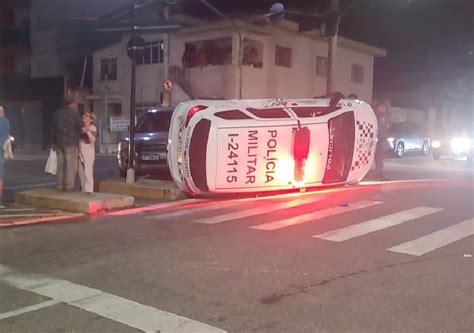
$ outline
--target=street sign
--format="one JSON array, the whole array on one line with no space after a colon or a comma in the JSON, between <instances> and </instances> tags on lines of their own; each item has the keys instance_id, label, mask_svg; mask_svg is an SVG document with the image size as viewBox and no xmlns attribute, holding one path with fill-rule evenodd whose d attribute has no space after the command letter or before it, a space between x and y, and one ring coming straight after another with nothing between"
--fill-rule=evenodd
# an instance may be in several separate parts
<instances>
[{"instance_id":1,"label":"street sign","mask_svg":"<svg viewBox=\"0 0 474 333\"><path fill-rule=\"evenodd\" d=\"M138 36L132 37L130 38L127 44L127 54L130 59L133 59L133 49L135 46L135 60L136 60L144 56L146 43L143 37L136 35Z\"/></svg>"},{"instance_id":2,"label":"street sign","mask_svg":"<svg viewBox=\"0 0 474 333\"><path fill-rule=\"evenodd\" d=\"M173 88L173 84L171 80L167 79L163 81L163 87L166 92L170 92Z\"/></svg>"},{"instance_id":3,"label":"street sign","mask_svg":"<svg viewBox=\"0 0 474 333\"><path fill-rule=\"evenodd\" d=\"M124 132L129 130L130 123L130 119L126 117L117 117L111 116L110 119L110 131L113 132Z\"/></svg>"}]
</instances>

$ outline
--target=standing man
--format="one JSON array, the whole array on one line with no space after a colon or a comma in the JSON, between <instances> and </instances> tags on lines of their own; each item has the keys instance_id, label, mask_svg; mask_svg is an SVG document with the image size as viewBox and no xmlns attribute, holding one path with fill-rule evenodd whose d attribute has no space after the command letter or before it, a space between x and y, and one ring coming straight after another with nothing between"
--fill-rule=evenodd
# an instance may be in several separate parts
<instances>
[{"instance_id":1,"label":"standing man","mask_svg":"<svg viewBox=\"0 0 474 333\"><path fill-rule=\"evenodd\" d=\"M0 209L4 209L5 207L3 204L3 185L4 171L5 173L4 167L5 163L4 152L3 148L6 141L10 133L10 124L8 120L5 116L4 108L0 104Z\"/></svg>"},{"instance_id":2,"label":"standing man","mask_svg":"<svg viewBox=\"0 0 474 333\"><path fill-rule=\"evenodd\" d=\"M74 191L75 180L78 169L79 143L79 138L84 126L81 118L76 108L76 104L73 97L65 97L65 107L60 109L55 113L53 121L53 143L57 152L58 157L57 176L57 189L60 191Z\"/></svg>"},{"instance_id":3,"label":"standing man","mask_svg":"<svg viewBox=\"0 0 474 333\"><path fill-rule=\"evenodd\" d=\"M387 136L388 131L389 121L387 117L387 105L383 102L379 102L376 107L376 114L378 122L378 133L376 150L375 155L375 176L376 180L385 181L389 179L384 175L383 170L384 167L383 160L386 148Z\"/></svg>"}]
</instances>

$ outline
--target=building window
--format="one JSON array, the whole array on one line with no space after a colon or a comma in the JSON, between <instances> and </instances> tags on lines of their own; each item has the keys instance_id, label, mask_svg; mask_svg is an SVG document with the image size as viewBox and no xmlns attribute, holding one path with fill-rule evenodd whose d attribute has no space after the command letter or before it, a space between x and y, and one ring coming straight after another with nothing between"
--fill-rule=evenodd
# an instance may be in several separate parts
<instances>
[{"instance_id":1,"label":"building window","mask_svg":"<svg viewBox=\"0 0 474 333\"><path fill-rule=\"evenodd\" d=\"M316 74L319 76L323 77L327 77L328 68L328 64L327 57L319 56L317 56L316 61Z\"/></svg>"},{"instance_id":2,"label":"building window","mask_svg":"<svg viewBox=\"0 0 474 333\"><path fill-rule=\"evenodd\" d=\"M278 66L282 67L291 68L292 66L292 50L291 48L276 46L275 53L275 65Z\"/></svg>"},{"instance_id":3,"label":"building window","mask_svg":"<svg viewBox=\"0 0 474 333\"><path fill-rule=\"evenodd\" d=\"M355 83L363 83L364 81L364 70L363 66L357 64L353 64L352 66L351 81Z\"/></svg>"},{"instance_id":4,"label":"building window","mask_svg":"<svg viewBox=\"0 0 474 333\"><path fill-rule=\"evenodd\" d=\"M250 39L245 38L243 42L243 46L244 52L242 61L243 65L252 67L257 68L263 68L263 43L259 41L255 41Z\"/></svg>"},{"instance_id":5,"label":"building window","mask_svg":"<svg viewBox=\"0 0 474 333\"><path fill-rule=\"evenodd\" d=\"M163 41L155 41L153 42L147 42L145 45L145 51L144 56L140 59L137 60L137 64L152 64L163 63L164 53L164 46Z\"/></svg>"},{"instance_id":6,"label":"building window","mask_svg":"<svg viewBox=\"0 0 474 333\"><path fill-rule=\"evenodd\" d=\"M232 37L223 37L225 38L185 42L185 51L182 57L182 61L183 69L194 67L219 66L232 64L232 43L233 45Z\"/></svg>"},{"instance_id":7,"label":"building window","mask_svg":"<svg viewBox=\"0 0 474 333\"><path fill-rule=\"evenodd\" d=\"M108 58L106 59L101 59L100 68L100 78L102 81L113 80L117 80L117 59L115 58Z\"/></svg>"}]
</instances>

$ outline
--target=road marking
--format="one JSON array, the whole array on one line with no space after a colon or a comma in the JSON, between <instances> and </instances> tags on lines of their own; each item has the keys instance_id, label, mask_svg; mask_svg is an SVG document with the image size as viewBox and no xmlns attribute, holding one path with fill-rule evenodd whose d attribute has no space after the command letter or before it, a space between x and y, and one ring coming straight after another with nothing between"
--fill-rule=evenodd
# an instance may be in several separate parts
<instances>
[{"instance_id":1,"label":"road marking","mask_svg":"<svg viewBox=\"0 0 474 333\"><path fill-rule=\"evenodd\" d=\"M51 306L59 304L60 302L54 300L51 300L25 307L19 309L4 313L0 314L0 320L1 320L17 316L31 312L45 308Z\"/></svg>"},{"instance_id":2,"label":"road marking","mask_svg":"<svg viewBox=\"0 0 474 333\"><path fill-rule=\"evenodd\" d=\"M0 214L0 219L13 218L23 218L36 217L40 217L57 216L62 214L60 213L35 213L31 214Z\"/></svg>"},{"instance_id":3,"label":"road marking","mask_svg":"<svg viewBox=\"0 0 474 333\"><path fill-rule=\"evenodd\" d=\"M446 228L421 237L398 245L387 249L388 251L406 254L416 256L420 256L470 236L474 235L474 218L472 218Z\"/></svg>"},{"instance_id":4,"label":"road marking","mask_svg":"<svg viewBox=\"0 0 474 333\"><path fill-rule=\"evenodd\" d=\"M223 333L225 331L201 322L196 321L148 306L117 296L99 290L76 284L63 280L39 276L20 274L8 267L0 265L0 281L4 282L14 287L50 298L54 301L62 302L75 307L115 321L136 329L146 332L198 332Z\"/></svg>"},{"instance_id":5,"label":"road marking","mask_svg":"<svg viewBox=\"0 0 474 333\"><path fill-rule=\"evenodd\" d=\"M212 217L195 220L194 222L198 223L207 224L216 224L225 222L233 220L236 220L252 216L259 215L280 210L291 208L319 201L318 199L304 198L273 205L263 203L261 207L247 209L245 210L241 210L235 213L231 213L227 214L214 216Z\"/></svg>"},{"instance_id":6,"label":"road marking","mask_svg":"<svg viewBox=\"0 0 474 333\"><path fill-rule=\"evenodd\" d=\"M173 202L168 202L142 207L127 209L109 213L107 215L115 216L128 215L136 214L140 213L144 213L161 209L184 205L196 203L204 202L208 200L202 199L189 199Z\"/></svg>"},{"instance_id":7,"label":"road marking","mask_svg":"<svg viewBox=\"0 0 474 333\"><path fill-rule=\"evenodd\" d=\"M146 217L146 219L160 219L158 220L180 217L198 212L206 211L212 211L222 209L226 209L241 205L241 203L228 203L224 204L224 202L210 202L207 206L201 207L191 208L157 215L153 216Z\"/></svg>"},{"instance_id":8,"label":"road marking","mask_svg":"<svg viewBox=\"0 0 474 333\"><path fill-rule=\"evenodd\" d=\"M312 237L330 241L340 242L365 235L381 230L407 222L413 220L436 213L442 210L438 208L424 207L419 207L407 210L375 219L328 232L319 235L315 235Z\"/></svg>"},{"instance_id":9,"label":"road marking","mask_svg":"<svg viewBox=\"0 0 474 333\"><path fill-rule=\"evenodd\" d=\"M41 217L30 219L22 220L24 219L16 220L4 221L0 221L0 228L24 225L29 225L47 222L61 221L81 217L86 215L83 213L78 213L76 214L72 214L55 216L45 217Z\"/></svg>"},{"instance_id":10,"label":"road marking","mask_svg":"<svg viewBox=\"0 0 474 333\"><path fill-rule=\"evenodd\" d=\"M250 229L255 229L269 231L275 230L316 220L340 214L364 208L370 207L376 205L380 204L383 202L371 201L360 201L350 205L346 207L340 206L330 208L286 219L283 219L272 222L254 226Z\"/></svg>"}]
</instances>

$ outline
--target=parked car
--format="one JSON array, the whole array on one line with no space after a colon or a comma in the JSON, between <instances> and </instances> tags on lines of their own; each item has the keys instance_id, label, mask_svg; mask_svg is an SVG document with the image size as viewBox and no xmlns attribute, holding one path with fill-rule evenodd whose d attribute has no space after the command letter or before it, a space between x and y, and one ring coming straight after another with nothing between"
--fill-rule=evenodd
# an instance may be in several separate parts
<instances>
[{"instance_id":1,"label":"parked car","mask_svg":"<svg viewBox=\"0 0 474 333\"><path fill-rule=\"evenodd\" d=\"M420 152L426 156L429 152L430 146L430 141L428 133L421 125L411 122L396 122L391 124L388 132L388 136L387 140L388 144L388 151L395 156L400 158L404 156L406 152Z\"/></svg>"},{"instance_id":2,"label":"parked car","mask_svg":"<svg viewBox=\"0 0 474 333\"><path fill-rule=\"evenodd\" d=\"M377 121L374 113L369 105L362 101L321 98L302 100L228 100L216 101L202 100L185 102L177 106L172 118L168 146L168 162L172 177L178 187L194 196L201 196L233 193L274 191L328 185L349 184L358 182L363 179L371 167L374 157L377 133Z\"/></svg>"},{"instance_id":3,"label":"parked car","mask_svg":"<svg viewBox=\"0 0 474 333\"><path fill-rule=\"evenodd\" d=\"M462 130L456 131L454 130L439 136L432 141L432 154L434 159L437 160L443 157L449 157L454 159L460 157L466 157L468 161L472 161L474 158L474 129L468 130Z\"/></svg>"},{"instance_id":4,"label":"parked car","mask_svg":"<svg viewBox=\"0 0 474 333\"><path fill-rule=\"evenodd\" d=\"M170 123L174 108L172 107L160 107L148 110L143 114L135 128L135 172L137 175L156 170L167 169L167 142ZM120 173L124 177L128 168L129 152L129 138L125 138L119 143L117 156Z\"/></svg>"}]
</instances>

